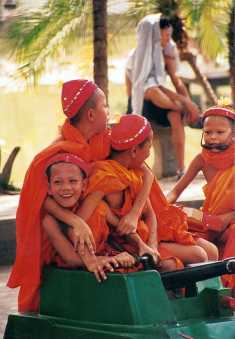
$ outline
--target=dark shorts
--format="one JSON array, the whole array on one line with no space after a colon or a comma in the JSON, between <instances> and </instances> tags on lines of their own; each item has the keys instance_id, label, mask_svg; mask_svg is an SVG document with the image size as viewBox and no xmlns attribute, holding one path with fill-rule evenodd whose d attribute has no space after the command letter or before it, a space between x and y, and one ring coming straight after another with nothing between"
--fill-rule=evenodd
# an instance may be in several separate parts
<instances>
[{"instance_id":1,"label":"dark shorts","mask_svg":"<svg viewBox=\"0 0 235 339\"><path fill-rule=\"evenodd\" d=\"M147 118L150 122L153 122L164 127L169 127L170 125L170 123L167 117L167 114L172 110L168 109L161 108L159 107L154 105L152 102L148 101L145 100L144 103L142 112L143 116ZM127 114L131 113L132 111L131 102L131 98L128 98L128 105Z\"/></svg>"}]
</instances>

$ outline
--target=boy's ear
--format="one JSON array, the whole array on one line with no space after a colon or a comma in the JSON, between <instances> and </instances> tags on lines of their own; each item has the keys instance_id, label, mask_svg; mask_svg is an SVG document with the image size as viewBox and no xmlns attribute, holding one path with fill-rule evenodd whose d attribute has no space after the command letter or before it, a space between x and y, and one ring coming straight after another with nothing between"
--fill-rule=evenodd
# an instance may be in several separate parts
<instances>
[{"instance_id":1,"label":"boy's ear","mask_svg":"<svg viewBox=\"0 0 235 339\"><path fill-rule=\"evenodd\" d=\"M93 108L89 108L87 111L87 117L89 122L94 122L95 118L95 112Z\"/></svg>"},{"instance_id":2,"label":"boy's ear","mask_svg":"<svg viewBox=\"0 0 235 339\"><path fill-rule=\"evenodd\" d=\"M137 149L136 146L133 146L130 151L131 156L132 158L136 158Z\"/></svg>"}]
</instances>

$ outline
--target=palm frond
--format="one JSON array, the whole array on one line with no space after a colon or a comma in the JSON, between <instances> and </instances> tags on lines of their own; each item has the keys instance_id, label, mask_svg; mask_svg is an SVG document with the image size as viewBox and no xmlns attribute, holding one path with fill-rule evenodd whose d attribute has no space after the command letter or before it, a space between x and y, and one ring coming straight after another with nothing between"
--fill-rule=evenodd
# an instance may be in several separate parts
<instances>
[{"instance_id":1,"label":"palm frond","mask_svg":"<svg viewBox=\"0 0 235 339\"><path fill-rule=\"evenodd\" d=\"M226 46L225 35L228 25L228 11L231 0L219 0L215 1L211 0L196 1L188 0L182 0L180 4L180 10L182 15L185 19L185 23L191 36L198 41L201 49L205 55L212 59L216 58L219 53L226 50Z\"/></svg>"},{"instance_id":2,"label":"palm frond","mask_svg":"<svg viewBox=\"0 0 235 339\"><path fill-rule=\"evenodd\" d=\"M51 57L56 55L61 49L66 47L73 40L85 35L83 34L88 31L86 27L91 14L91 1L77 0L49 0L47 5L40 11L30 13L26 16L20 16L15 20L10 27L8 37L12 44L11 46L16 55L17 60L21 63L24 63L23 67L19 67L19 74L23 73L24 78L32 76L35 80L39 76L45 68L47 60Z\"/></svg>"}]
</instances>

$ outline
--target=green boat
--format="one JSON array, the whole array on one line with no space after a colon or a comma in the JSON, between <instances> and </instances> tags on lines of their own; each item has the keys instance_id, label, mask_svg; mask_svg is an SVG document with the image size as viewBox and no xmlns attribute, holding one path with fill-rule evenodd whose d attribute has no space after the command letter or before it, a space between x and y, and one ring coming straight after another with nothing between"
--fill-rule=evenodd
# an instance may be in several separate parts
<instances>
[{"instance_id":1,"label":"green boat","mask_svg":"<svg viewBox=\"0 0 235 339\"><path fill-rule=\"evenodd\" d=\"M102 283L97 282L93 274L84 271L46 267L43 274L43 281L41 289L41 298L39 314L9 314L4 339L122 339L163 339L167 338L178 339L235 339L234 300L231 296L231 290L223 287L219 276L226 273L231 274L235 273L235 258L213 263L208 263L186 268L180 271L169 272L160 274L156 270L150 269L148 259L143 258L146 270L139 272L125 274L117 273L110 273L107 280ZM184 287L184 293L175 293Z\"/></svg>"}]
</instances>

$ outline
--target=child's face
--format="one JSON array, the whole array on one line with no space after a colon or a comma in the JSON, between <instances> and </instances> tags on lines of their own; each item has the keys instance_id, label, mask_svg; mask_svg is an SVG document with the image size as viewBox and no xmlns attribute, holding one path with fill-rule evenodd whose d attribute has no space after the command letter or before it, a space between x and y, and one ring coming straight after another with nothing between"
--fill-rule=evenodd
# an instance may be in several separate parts
<instances>
[{"instance_id":1,"label":"child's face","mask_svg":"<svg viewBox=\"0 0 235 339\"><path fill-rule=\"evenodd\" d=\"M145 141L140 147L139 144L136 148L136 152L135 157L133 161L133 168L137 168L140 167L149 156L150 155L150 151L152 144L153 137L153 133L151 130L150 133L148 137Z\"/></svg>"},{"instance_id":2,"label":"child's face","mask_svg":"<svg viewBox=\"0 0 235 339\"><path fill-rule=\"evenodd\" d=\"M59 205L65 208L71 208L76 204L80 197L82 191L83 183L83 176L81 171L77 165L69 163L58 163L53 165L52 165L50 170L51 174L48 193L50 194Z\"/></svg>"},{"instance_id":3,"label":"child's face","mask_svg":"<svg viewBox=\"0 0 235 339\"><path fill-rule=\"evenodd\" d=\"M94 117L95 125L94 127L96 131L96 133L100 133L104 131L107 127L107 123L109 114L109 110L107 105L106 98L105 94L99 89L97 94L96 103L94 110Z\"/></svg>"},{"instance_id":4,"label":"child's face","mask_svg":"<svg viewBox=\"0 0 235 339\"><path fill-rule=\"evenodd\" d=\"M232 127L229 121L226 117L218 116L210 116L205 119L203 127L203 136L205 144L210 146L217 145L222 145L220 144L228 145L232 142L233 132ZM211 151L218 152L217 148L212 148Z\"/></svg>"}]
</instances>

